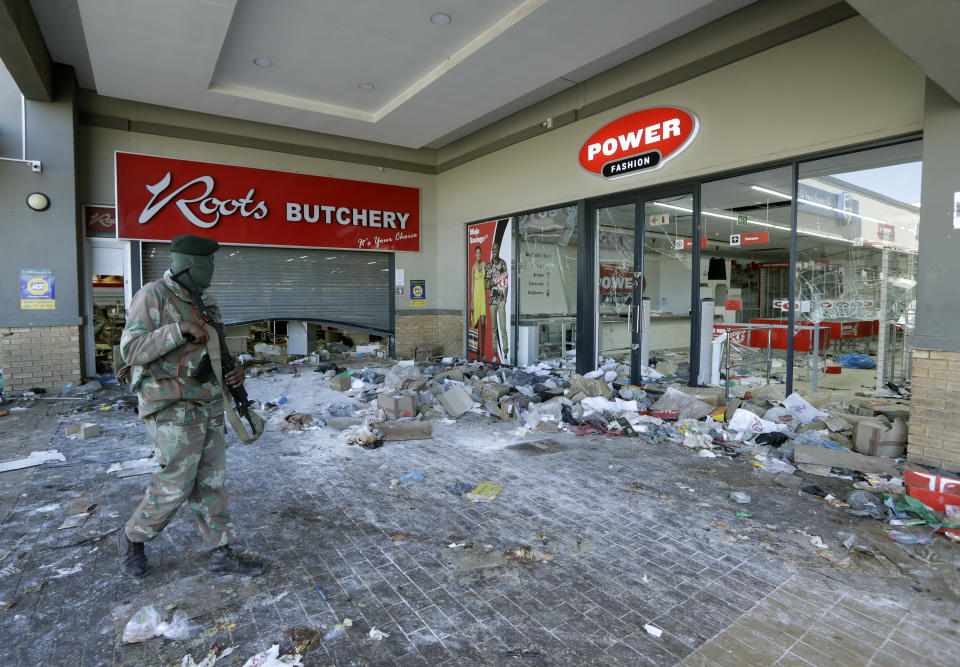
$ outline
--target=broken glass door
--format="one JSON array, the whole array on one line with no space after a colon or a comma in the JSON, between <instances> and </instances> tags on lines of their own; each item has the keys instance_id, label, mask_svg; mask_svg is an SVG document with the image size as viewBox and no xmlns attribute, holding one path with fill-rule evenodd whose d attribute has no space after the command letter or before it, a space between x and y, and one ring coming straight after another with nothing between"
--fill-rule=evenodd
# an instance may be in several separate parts
<instances>
[{"instance_id":1,"label":"broken glass door","mask_svg":"<svg viewBox=\"0 0 960 667\"><path fill-rule=\"evenodd\" d=\"M632 201L596 208L595 218L597 246L597 289L596 293L597 315L597 348L601 366L616 369L619 381L629 382L631 375L631 356L634 332L636 328L634 320L635 274L636 204Z\"/></svg>"}]
</instances>

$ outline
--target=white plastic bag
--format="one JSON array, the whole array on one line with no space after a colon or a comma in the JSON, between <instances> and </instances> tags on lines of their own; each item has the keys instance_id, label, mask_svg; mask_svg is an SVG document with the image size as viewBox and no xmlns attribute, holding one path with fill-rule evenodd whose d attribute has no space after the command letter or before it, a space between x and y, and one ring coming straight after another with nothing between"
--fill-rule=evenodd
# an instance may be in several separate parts
<instances>
[{"instance_id":1,"label":"white plastic bag","mask_svg":"<svg viewBox=\"0 0 960 667\"><path fill-rule=\"evenodd\" d=\"M735 431L759 433L784 432L788 430L786 426L781 424L776 424L766 420L745 409L738 408L734 413L728 424L728 428Z\"/></svg>"},{"instance_id":2,"label":"white plastic bag","mask_svg":"<svg viewBox=\"0 0 960 667\"><path fill-rule=\"evenodd\" d=\"M679 412L678 419L700 419L711 413L716 408L693 396L689 395L670 386L652 407L653 410L662 411L671 411L675 410Z\"/></svg>"},{"instance_id":3,"label":"white plastic bag","mask_svg":"<svg viewBox=\"0 0 960 667\"><path fill-rule=\"evenodd\" d=\"M184 640L196 635L203 630L203 626L192 623L186 612L179 610L174 613L171 621L167 622L156 607L152 605L148 605L137 611L124 628L122 639L124 643L134 643L141 642L160 635L173 640Z\"/></svg>"},{"instance_id":4,"label":"white plastic bag","mask_svg":"<svg viewBox=\"0 0 960 667\"><path fill-rule=\"evenodd\" d=\"M828 415L819 411L797 393L793 393L782 401L782 406L791 410L798 418L803 425L808 424Z\"/></svg>"}]
</instances>

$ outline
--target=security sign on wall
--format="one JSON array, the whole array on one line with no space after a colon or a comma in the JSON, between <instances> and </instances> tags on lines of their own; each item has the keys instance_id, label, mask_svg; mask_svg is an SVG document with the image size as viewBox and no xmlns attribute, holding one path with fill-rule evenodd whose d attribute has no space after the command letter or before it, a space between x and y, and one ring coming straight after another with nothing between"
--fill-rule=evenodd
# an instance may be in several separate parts
<instances>
[{"instance_id":1,"label":"security sign on wall","mask_svg":"<svg viewBox=\"0 0 960 667\"><path fill-rule=\"evenodd\" d=\"M579 161L582 167L609 180L617 179L637 173L656 170L685 149L697 135L699 124L698 118L691 112L675 107L659 107L641 110L612 121L589 137L580 150Z\"/></svg>"}]
</instances>

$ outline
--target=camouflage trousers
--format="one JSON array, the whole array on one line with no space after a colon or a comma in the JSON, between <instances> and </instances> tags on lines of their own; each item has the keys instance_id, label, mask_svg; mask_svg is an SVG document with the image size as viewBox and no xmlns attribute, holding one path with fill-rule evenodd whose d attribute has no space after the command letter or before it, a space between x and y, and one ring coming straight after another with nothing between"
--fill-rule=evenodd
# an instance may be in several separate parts
<instances>
[{"instance_id":1,"label":"camouflage trousers","mask_svg":"<svg viewBox=\"0 0 960 667\"><path fill-rule=\"evenodd\" d=\"M187 501L198 523L203 540L203 549L209 549L228 544L233 538L233 527L226 510L224 420L223 405L220 401L197 404L182 401L143 419L161 470L152 477L143 499L126 525L126 534L131 541L140 542L150 541L162 531L182 504Z\"/></svg>"}]
</instances>

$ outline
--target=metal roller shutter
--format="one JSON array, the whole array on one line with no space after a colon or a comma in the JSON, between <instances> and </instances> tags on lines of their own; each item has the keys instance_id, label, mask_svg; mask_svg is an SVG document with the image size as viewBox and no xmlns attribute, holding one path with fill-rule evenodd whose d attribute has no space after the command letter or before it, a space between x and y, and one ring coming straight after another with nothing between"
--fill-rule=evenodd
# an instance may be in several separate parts
<instances>
[{"instance_id":1,"label":"metal roller shutter","mask_svg":"<svg viewBox=\"0 0 960 667\"><path fill-rule=\"evenodd\" d=\"M210 290L217 300L225 324L236 324L268 320L311 320L338 326L392 334L390 253L385 253L234 246L223 246L215 255L215 275ZM147 282L161 278L169 265L169 244L144 243L142 254L143 281Z\"/></svg>"}]
</instances>

